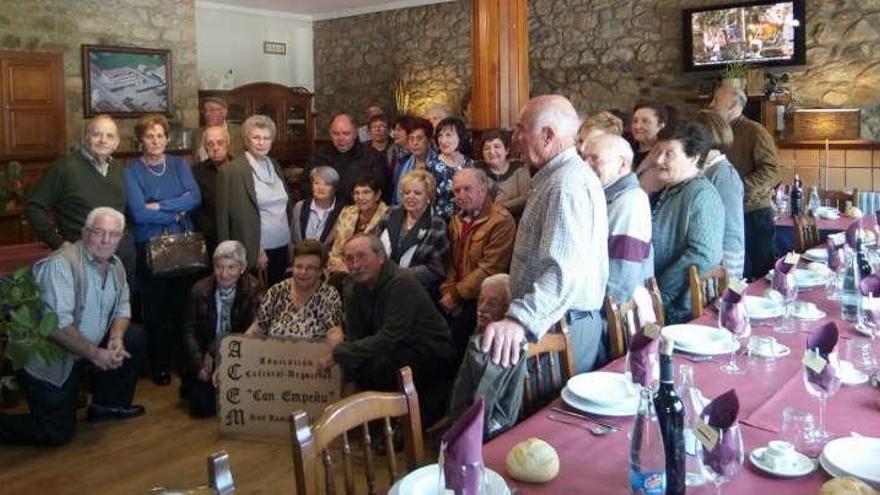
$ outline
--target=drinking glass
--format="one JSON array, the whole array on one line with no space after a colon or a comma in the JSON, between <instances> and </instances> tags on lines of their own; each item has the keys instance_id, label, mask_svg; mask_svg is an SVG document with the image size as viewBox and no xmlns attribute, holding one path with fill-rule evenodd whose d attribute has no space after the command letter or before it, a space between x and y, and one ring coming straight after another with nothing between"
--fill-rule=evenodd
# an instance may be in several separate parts
<instances>
[{"instance_id":1,"label":"drinking glass","mask_svg":"<svg viewBox=\"0 0 880 495\"><path fill-rule=\"evenodd\" d=\"M869 374L877 369L877 364L873 354L871 342L860 339L850 339L845 342L844 360L850 362L856 370Z\"/></svg>"},{"instance_id":2,"label":"drinking glass","mask_svg":"<svg viewBox=\"0 0 880 495\"><path fill-rule=\"evenodd\" d=\"M474 483L470 485L465 481L465 485L460 492L463 495L488 495L489 491L485 468L482 462L476 463L463 463L458 466L463 480L468 480L469 478L473 477ZM445 488L446 484L444 468L442 462L438 466L439 471L438 476L437 495L448 495L454 492Z\"/></svg>"},{"instance_id":3,"label":"drinking glass","mask_svg":"<svg viewBox=\"0 0 880 495\"><path fill-rule=\"evenodd\" d=\"M721 299L720 304L718 327L730 331L731 341L731 349L729 361L720 367L724 373L735 375L744 373L745 369L739 366L736 358L739 347L739 339L746 339L750 334L751 328L745 308L745 304L741 304L742 313L742 321L729 322L725 327L725 316L730 311L735 311L733 303Z\"/></svg>"},{"instance_id":4,"label":"drinking glass","mask_svg":"<svg viewBox=\"0 0 880 495\"><path fill-rule=\"evenodd\" d=\"M821 373L817 373L805 365L803 367L803 376L805 387L810 394L817 397L820 401L819 414L819 423L814 434L814 438L818 441L824 443L831 439L832 435L826 428L825 416L828 397L834 396L840 388L841 384L840 378L836 376L840 368L836 350L828 355L826 367L830 367L832 370L825 370ZM829 376L833 373L835 376Z\"/></svg>"},{"instance_id":5,"label":"drinking glass","mask_svg":"<svg viewBox=\"0 0 880 495\"><path fill-rule=\"evenodd\" d=\"M719 434L715 448L711 452L701 445L701 453L705 475L716 485L716 495L722 495L722 485L732 479L741 471L744 460L744 450L742 436L737 423L728 428L716 429Z\"/></svg>"},{"instance_id":6,"label":"drinking glass","mask_svg":"<svg viewBox=\"0 0 880 495\"><path fill-rule=\"evenodd\" d=\"M815 436L816 428L814 416L811 412L790 406L784 409L782 413L782 426L781 433L783 438L794 446L796 451L800 452L812 458L816 458L820 455L823 445L817 442Z\"/></svg>"},{"instance_id":7,"label":"drinking glass","mask_svg":"<svg viewBox=\"0 0 880 495\"><path fill-rule=\"evenodd\" d=\"M775 329L780 333L793 333L797 331L792 321L793 304L797 299L798 288L795 282L794 271L794 269L784 277L787 279L787 287L777 287L775 273L772 281L773 289L779 292L783 298L783 307L784 311L781 324L777 325Z\"/></svg>"},{"instance_id":8,"label":"drinking glass","mask_svg":"<svg viewBox=\"0 0 880 495\"><path fill-rule=\"evenodd\" d=\"M842 288L843 276L843 268L839 268L836 270L831 270L828 276L825 287L826 297L830 300L840 301L840 293Z\"/></svg>"},{"instance_id":9,"label":"drinking glass","mask_svg":"<svg viewBox=\"0 0 880 495\"><path fill-rule=\"evenodd\" d=\"M648 374L645 386L650 389L655 390L659 385L659 377L660 373L659 368L659 353L647 353L648 367ZM634 374L632 373L633 357L630 351L628 351L625 357L625 371L624 373L628 381L633 383L636 385L641 385L636 379Z\"/></svg>"}]
</instances>

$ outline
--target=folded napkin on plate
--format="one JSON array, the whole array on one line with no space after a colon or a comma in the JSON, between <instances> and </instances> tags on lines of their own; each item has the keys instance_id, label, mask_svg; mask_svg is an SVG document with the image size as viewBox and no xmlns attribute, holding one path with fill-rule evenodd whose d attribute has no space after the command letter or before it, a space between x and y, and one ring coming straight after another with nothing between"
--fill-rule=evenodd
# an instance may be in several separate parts
<instances>
[{"instance_id":1,"label":"folded napkin on plate","mask_svg":"<svg viewBox=\"0 0 880 495\"><path fill-rule=\"evenodd\" d=\"M828 255L828 267L835 272L843 268L845 263L845 252L842 246L837 246L832 238L826 238L826 248Z\"/></svg>"},{"instance_id":2,"label":"folded napkin on plate","mask_svg":"<svg viewBox=\"0 0 880 495\"><path fill-rule=\"evenodd\" d=\"M483 458L482 449L484 414L484 400L479 396L476 400L442 436L440 445L441 465L444 473L446 489L453 490L456 495L479 493Z\"/></svg>"},{"instance_id":3,"label":"folded napkin on plate","mask_svg":"<svg viewBox=\"0 0 880 495\"><path fill-rule=\"evenodd\" d=\"M739 408L739 402L735 390L731 389L713 400L702 410L701 417L706 424L717 430L726 430L736 425ZM705 457L707 464L716 472L728 474L736 474L726 472L731 469L737 469L736 463L737 455L736 437L732 435L722 435L714 447Z\"/></svg>"},{"instance_id":4,"label":"folded napkin on plate","mask_svg":"<svg viewBox=\"0 0 880 495\"><path fill-rule=\"evenodd\" d=\"M863 227L863 218L858 218L847 228L846 233L846 243L850 248L855 249L857 243L859 232Z\"/></svg>"},{"instance_id":5,"label":"folded napkin on plate","mask_svg":"<svg viewBox=\"0 0 880 495\"><path fill-rule=\"evenodd\" d=\"M721 299L725 304L721 304L721 311L719 315L721 326L729 331L736 336L741 337L747 336L750 332L750 328L745 301L742 294L728 287L721 295Z\"/></svg>"},{"instance_id":6,"label":"folded napkin on plate","mask_svg":"<svg viewBox=\"0 0 880 495\"><path fill-rule=\"evenodd\" d=\"M638 332L632 337L629 348L629 359L628 361L633 381L643 386L649 386L653 378L653 373L654 365L659 362L658 357L660 338L650 338L642 332Z\"/></svg>"},{"instance_id":7,"label":"folded napkin on plate","mask_svg":"<svg viewBox=\"0 0 880 495\"><path fill-rule=\"evenodd\" d=\"M786 262L786 256L784 256L776 261L774 266L773 281L772 285L773 289L779 292L784 296L791 296L796 289L794 281L793 272L795 264Z\"/></svg>"},{"instance_id":8,"label":"folded napkin on plate","mask_svg":"<svg viewBox=\"0 0 880 495\"><path fill-rule=\"evenodd\" d=\"M837 370L829 360L829 356L834 350L837 344L839 335L839 331L835 322L828 322L817 329L808 337L806 346L807 352L814 351L828 363L823 368L821 372L817 373L812 369L808 367L806 370L809 382L816 386L826 390L832 389L840 379L837 376Z\"/></svg>"}]
</instances>

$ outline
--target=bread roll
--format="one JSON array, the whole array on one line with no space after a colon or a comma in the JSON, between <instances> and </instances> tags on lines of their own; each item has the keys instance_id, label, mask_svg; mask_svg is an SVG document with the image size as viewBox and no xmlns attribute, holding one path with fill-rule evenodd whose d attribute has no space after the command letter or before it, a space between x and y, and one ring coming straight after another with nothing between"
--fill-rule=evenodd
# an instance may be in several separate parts
<instances>
[{"instance_id":1,"label":"bread roll","mask_svg":"<svg viewBox=\"0 0 880 495\"><path fill-rule=\"evenodd\" d=\"M530 438L515 445L508 454L506 460L506 465L508 473L511 477L519 481L533 483L541 483L551 480L559 473L559 458L554 448L546 442L537 438Z\"/></svg>"},{"instance_id":2,"label":"bread roll","mask_svg":"<svg viewBox=\"0 0 880 495\"><path fill-rule=\"evenodd\" d=\"M858 479L850 477L841 477L830 480L823 485L820 490L819 495L876 495L877 493L872 488L862 481Z\"/></svg>"}]
</instances>

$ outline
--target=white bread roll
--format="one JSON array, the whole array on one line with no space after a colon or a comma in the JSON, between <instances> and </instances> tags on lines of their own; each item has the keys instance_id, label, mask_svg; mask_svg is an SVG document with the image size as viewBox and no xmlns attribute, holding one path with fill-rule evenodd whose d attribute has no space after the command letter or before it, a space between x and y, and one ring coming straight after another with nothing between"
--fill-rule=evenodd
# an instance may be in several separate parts
<instances>
[{"instance_id":1,"label":"white bread roll","mask_svg":"<svg viewBox=\"0 0 880 495\"><path fill-rule=\"evenodd\" d=\"M506 465L508 473L511 477L519 481L533 483L542 483L551 480L559 473L559 457L554 448L546 442L537 438L530 438L515 445L508 454L506 460Z\"/></svg>"},{"instance_id":2,"label":"white bread roll","mask_svg":"<svg viewBox=\"0 0 880 495\"><path fill-rule=\"evenodd\" d=\"M850 477L833 478L826 482L820 489L819 495L876 495L876 492L872 488L862 481L858 479Z\"/></svg>"}]
</instances>

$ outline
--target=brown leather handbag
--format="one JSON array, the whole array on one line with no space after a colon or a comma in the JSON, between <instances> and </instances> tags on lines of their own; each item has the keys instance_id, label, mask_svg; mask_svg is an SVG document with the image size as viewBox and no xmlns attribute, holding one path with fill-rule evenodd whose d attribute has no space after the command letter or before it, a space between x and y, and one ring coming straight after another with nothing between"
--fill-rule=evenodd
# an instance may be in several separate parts
<instances>
[{"instance_id":1,"label":"brown leather handbag","mask_svg":"<svg viewBox=\"0 0 880 495\"><path fill-rule=\"evenodd\" d=\"M185 229L183 233L169 235L167 227L163 225L163 234L149 240L147 246L147 265L152 275L156 277L173 277L203 272L208 269L206 242L202 232L192 232L186 222L180 221Z\"/></svg>"}]
</instances>

